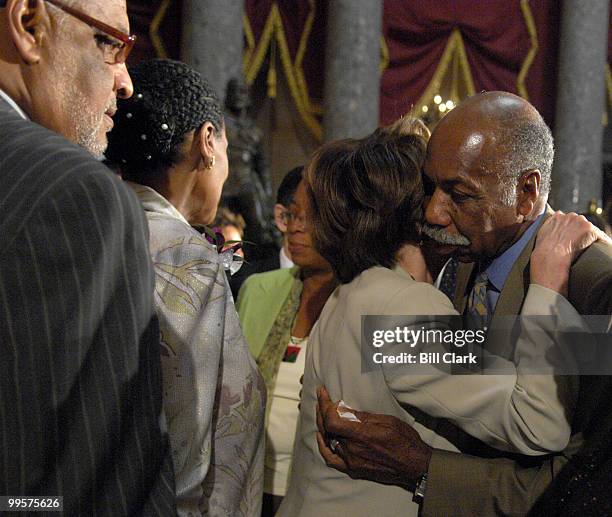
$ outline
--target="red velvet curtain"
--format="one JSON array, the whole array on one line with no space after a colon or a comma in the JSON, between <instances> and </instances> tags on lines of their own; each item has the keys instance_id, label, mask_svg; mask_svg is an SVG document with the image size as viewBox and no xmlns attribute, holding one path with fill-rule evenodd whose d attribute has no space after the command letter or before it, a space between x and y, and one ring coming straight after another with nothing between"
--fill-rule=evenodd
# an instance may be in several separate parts
<instances>
[{"instance_id":1,"label":"red velvet curtain","mask_svg":"<svg viewBox=\"0 0 612 517\"><path fill-rule=\"evenodd\" d=\"M326 17L327 13L326 2L319 0L246 0L245 6L247 21L245 28L245 56L244 69L247 83L252 83L263 69L267 75L268 96L275 97L279 66L285 76L294 102L301 117L314 135L318 138L322 136L321 118L323 90L323 77Z\"/></svg>"},{"instance_id":2,"label":"red velvet curtain","mask_svg":"<svg viewBox=\"0 0 612 517\"><path fill-rule=\"evenodd\" d=\"M407 112L418 102L432 80L453 30L460 32L475 91L488 90L504 90L525 95L540 110L547 121L553 123L560 8L557 0L488 0L481 2L469 0L384 0L383 34L387 63L381 79L381 123L388 123ZM264 39L266 24L275 5L280 14L281 26L276 28L285 35L291 56L295 59L310 12L315 11L317 15L307 36L306 51L301 68L304 74L308 96L313 105L321 105L324 75L325 12L326 1L321 0L246 0L246 10L256 46ZM523 79L523 89L519 89L519 73L525 65L532 47L534 55ZM260 67L266 65L261 59L256 65ZM532 37L536 39L537 51L533 44Z\"/></svg>"},{"instance_id":3,"label":"red velvet curtain","mask_svg":"<svg viewBox=\"0 0 612 517\"><path fill-rule=\"evenodd\" d=\"M560 1L554 0L384 0L383 32L384 44L380 59L387 64L381 76L381 123L388 123L407 112L419 102L434 76L453 31L459 31L475 90L504 90L526 95L549 123L553 123L560 19ZM325 43L327 4L326 0L245 0L247 25L245 72L252 82L259 73L266 73L269 85L268 92L273 94L275 79L280 72L285 74L299 113L316 136L321 134L320 121L323 92ZM180 49L180 0L171 1L160 24L158 45L152 45L149 36L151 22L165 1L130 0L128 4L133 25L140 38L133 60L153 57L159 49L159 43L170 57L178 58ZM609 41L609 62L612 63L612 24ZM519 76L522 69L526 72L520 89ZM612 97L612 79L608 84L608 95ZM537 51L533 45L532 37L537 39ZM272 51L276 59L269 59ZM530 50L533 55L529 64Z\"/></svg>"},{"instance_id":4,"label":"red velvet curtain","mask_svg":"<svg viewBox=\"0 0 612 517\"><path fill-rule=\"evenodd\" d=\"M175 59L180 59L181 30L181 1L147 0L128 0L127 5L132 32L136 34L138 38L135 46L129 58L129 64L158 57L169 57ZM157 32L153 23L156 18L160 21ZM157 40L152 41L151 35Z\"/></svg>"},{"instance_id":5,"label":"red velvet curtain","mask_svg":"<svg viewBox=\"0 0 612 517\"><path fill-rule=\"evenodd\" d=\"M381 122L388 123L410 110L412 105L416 104L432 79L453 30L458 29L462 37L475 91L490 90L502 90L518 93L518 75L532 46L527 18L531 15L537 36L538 48L524 82L528 97L550 123L554 112L554 91L558 41L559 2L552 0L540 0L528 2L517 0L487 0L479 3L469 0L385 0L384 5L384 37L389 50L389 64L382 77L381 92Z\"/></svg>"}]
</instances>

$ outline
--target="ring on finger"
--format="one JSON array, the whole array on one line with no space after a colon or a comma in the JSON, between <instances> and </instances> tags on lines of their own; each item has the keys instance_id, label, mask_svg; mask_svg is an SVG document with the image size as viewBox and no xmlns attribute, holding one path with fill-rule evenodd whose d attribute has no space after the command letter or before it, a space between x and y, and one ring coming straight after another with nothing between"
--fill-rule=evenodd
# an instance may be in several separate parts
<instances>
[{"instance_id":1,"label":"ring on finger","mask_svg":"<svg viewBox=\"0 0 612 517\"><path fill-rule=\"evenodd\" d=\"M338 448L340 444L340 442L336 439L334 438L330 440L330 449L333 451L331 452L337 453Z\"/></svg>"}]
</instances>

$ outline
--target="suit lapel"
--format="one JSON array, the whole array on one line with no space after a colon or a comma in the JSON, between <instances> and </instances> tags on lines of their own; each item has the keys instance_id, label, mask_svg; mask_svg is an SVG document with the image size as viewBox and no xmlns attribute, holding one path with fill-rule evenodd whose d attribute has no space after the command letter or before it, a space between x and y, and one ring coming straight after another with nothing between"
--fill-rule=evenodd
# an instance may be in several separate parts
<instances>
[{"instance_id":1,"label":"suit lapel","mask_svg":"<svg viewBox=\"0 0 612 517\"><path fill-rule=\"evenodd\" d=\"M509 274L496 305L492 320L492 325L499 316L519 315L529 284L529 270L528 266L535 242L536 234L528 242L524 249L515 262Z\"/></svg>"},{"instance_id":2,"label":"suit lapel","mask_svg":"<svg viewBox=\"0 0 612 517\"><path fill-rule=\"evenodd\" d=\"M512 268L501 292L490 325L490 334L496 338L487 340L487 349L491 352L502 357L509 358L514 356L513 332L510 332L511 318L520 314L530 283L530 273L529 266L531 255L535 246L537 235L537 230L527 243ZM548 205L546 213L540 224L553 212Z\"/></svg>"},{"instance_id":3,"label":"suit lapel","mask_svg":"<svg viewBox=\"0 0 612 517\"><path fill-rule=\"evenodd\" d=\"M519 314L530 283L529 264L531 255L535 246L537 235L537 231L528 242L525 247L514 264L499 297L493 317L500 316L516 315ZM540 224L541 225L553 212L551 208L547 206L546 213Z\"/></svg>"},{"instance_id":4,"label":"suit lapel","mask_svg":"<svg viewBox=\"0 0 612 517\"><path fill-rule=\"evenodd\" d=\"M458 265L457 270L455 294L453 301L453 303L456 309L460 314L464 313L469 293L468 288L474 267L474 263L464 263L460 262Z\"/></svg>"}]
</instances>

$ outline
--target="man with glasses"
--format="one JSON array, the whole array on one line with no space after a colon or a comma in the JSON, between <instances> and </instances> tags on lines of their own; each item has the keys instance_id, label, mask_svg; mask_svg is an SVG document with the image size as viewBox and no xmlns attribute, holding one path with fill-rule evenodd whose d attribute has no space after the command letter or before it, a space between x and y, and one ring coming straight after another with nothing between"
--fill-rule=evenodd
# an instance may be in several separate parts
<instances>
[{"instance_id":1,"label":"man with glasses","mask_svg":"<svg viewBox=\"0 0 612 517\"><path fill-rule=\"evenodd\" d=\"M154 278L148 252L148 234L143 212L134 195L98 160L105 150L118 96L129 97L133 92L125 61L136 39L130 35L125 0L0 0L0 473L0 496L61 496L65 515L175 515L174 482L162 414L158 329L153 310ZM0 513L9 509L6 502L0 498Z\"/></svg>"}]
</instances>

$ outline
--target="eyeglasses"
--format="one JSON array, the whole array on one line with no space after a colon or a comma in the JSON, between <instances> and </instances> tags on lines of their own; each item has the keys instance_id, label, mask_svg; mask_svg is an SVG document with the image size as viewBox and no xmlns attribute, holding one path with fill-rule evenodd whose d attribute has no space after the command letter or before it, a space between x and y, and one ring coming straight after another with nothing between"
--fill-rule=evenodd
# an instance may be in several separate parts
<instances>
[{"instance_id":1,"label":"eyeglasses","mask_svg":"<svg viewBox=\"0 0 612 517\"><path fill-rule=\"evenodd\" d=\"M104 23L72 7L65 4L60 0L45 0L49 3L69 14L90 26L108 35L96 35L95 37L99 45L104 50L104 59L107 64L120 64L125 63L136 41L136 36L127 34Z\"/></svg>"},{"instance_id":2,"label":"eyeglasses","mask_svg":"<svg viewBox=\"0 0 612 517\"><path fill-rule=\"evenodd\" d=\"M302 230L306 229L307 225L306 215L304 213L300 214L295 214L297 213L287 210L280 214L280 218L285 225L295 224L300 226Z\"/></svg>"}]
</instances>

